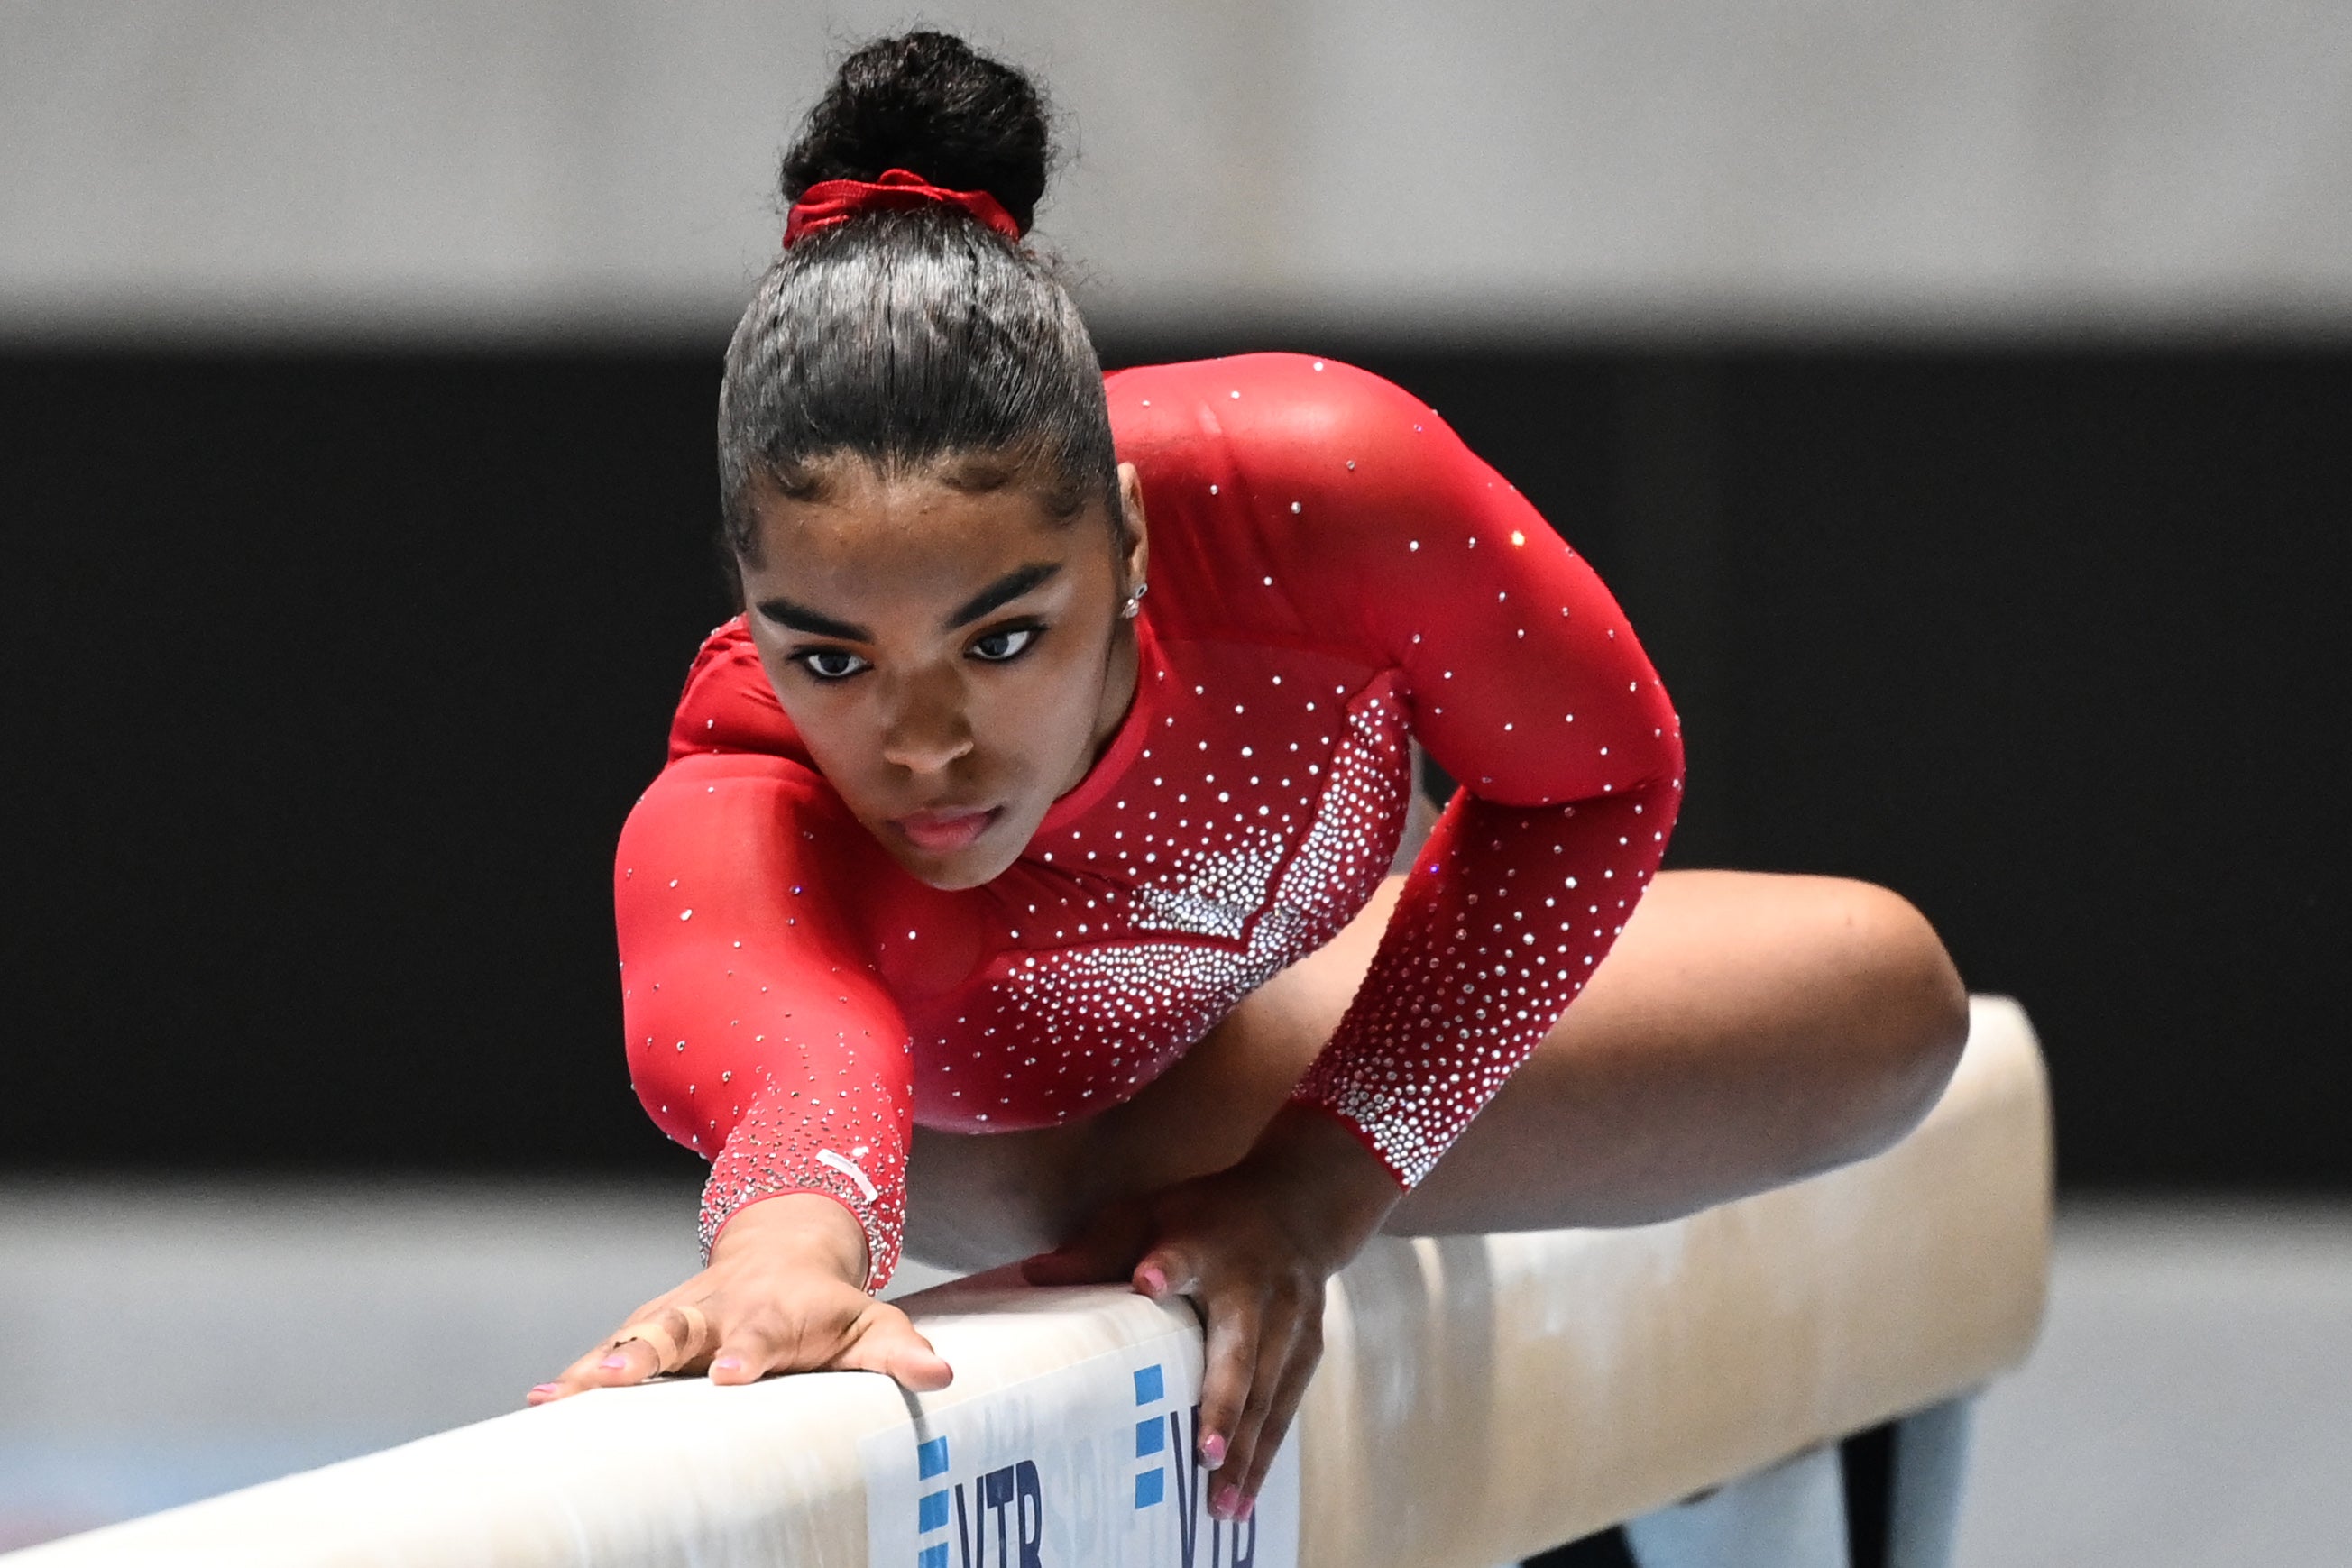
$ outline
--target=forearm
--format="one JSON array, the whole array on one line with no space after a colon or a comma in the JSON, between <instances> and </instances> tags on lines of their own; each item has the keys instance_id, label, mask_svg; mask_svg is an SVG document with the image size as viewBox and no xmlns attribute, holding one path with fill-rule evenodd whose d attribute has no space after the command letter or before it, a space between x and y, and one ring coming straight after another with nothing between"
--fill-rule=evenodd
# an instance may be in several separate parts
<instances>
[{"instance_id":1,"label":"forearm","mask_svg":"<svg viewBox=\"0 0 2352 1568\"><path fill-rule=\"evenodd\" d=\"M1380 1157L1346 1122L1319 1106L1293 1102L1277 1113L1232 1174L1259 1188L1303 1249L1326 1255L1332 1270L1347 1262L1376 1231L1405 1193Z\"/></svg>"},{"instance_id":2,"label":"forearm","mask_svg":"<svg viewBox=\"0 0 2352 1568\"><path fill-rule=\"evenodd\" d=\"M812 1092L772 1083L752 1099L713 1161L698 1218L707 1258L716 1256L716 1238L741 1215L787 1196L824 1199L859 1226L869 1270L857 1281L870 1290L881 1290L898 1265L905 1222L905 1093L869 1061L867 1076L855 1082L855 1092L837 1091L840 1109L813 1115L803 1108Z\"/></svg>"},{"instance_id":3,"label":"forearm","mask_svg":"<svg viewBox=\"0 0 2352 1568\"><path fill-rule=\"evenodd\" d=\"M1658 864L1675 813L1675 780L1654 779L1603 797L1549 807L1512 808L1460 792L1447 808L1404 885L1369 969L1327 1047L1300 1080L1293 1100L1324 1107L1356 1129L1406 1187L1416 1185L1570 1005L1611 948Z\"/></svg>"}]
</instances>

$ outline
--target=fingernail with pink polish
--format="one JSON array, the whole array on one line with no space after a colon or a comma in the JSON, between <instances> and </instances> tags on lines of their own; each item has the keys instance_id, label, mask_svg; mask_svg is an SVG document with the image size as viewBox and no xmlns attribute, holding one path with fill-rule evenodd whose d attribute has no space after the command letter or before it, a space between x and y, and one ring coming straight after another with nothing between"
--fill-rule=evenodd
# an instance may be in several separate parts
<instances>
[{"instance_id":1,"label":"fingernail with pink polish","mask_svg":"<svg viewBox=\"0 0 2352 1568\"><path fill-rule=\"evenodd\" d=\"M1223 1464L1227 1450L1226 1439L1220 1434L1212 1432L1201 1439L1200 1449L1202 1463L1207 1469L1215 1469Z\"/></svg>"},{"instance_id":2,"label":"fingernail with pink polish","mask_svg":"<svg viewBox=\"0 0 2352 1568\"><path fill-rule=\"evenodd\" d=\"M1254 1497L1244 1497L1241 1500L1237 1511L1234 1517L1236 1521L1246 1521L1253 1515L1255 1500Z\"/></svg>"},{"instance_id":3,"label":"fingernail with pink polish","mask_svg":"<svg viewBox=\"0 0 2352 1568\"><path fill-rule=\"evenodd\" d=\"M1163 1271L1155 1266L1146 1268L1139 1271L1136 1281L1145 1293L1156 1297L1167 1290L1167 1281Z\"/></svg>"},{"instance_id":4,"label":"fingernail with pink polish","mask_svg":"<svg viewBox=\"0 0 2352 1568\"><path fill-rule=\"evenodd\" d=\"M535 1396L551 1394L557 1391L559 1385L551 1382L536 1385L531 1388L530 1393Z\"/></svg>"},{"instance_id":5,"label":"fingernail with pink polish","mask_svg":"<svg viewBox=\"0 0 2352 1568\"><path fill-rule=\"evenodd\" d=\"M719 1358L712 1364L712 1370L733 1372L740 1369L741 1364L740 1357L730 1355Z\"/></svg>"},{"instance_id":6,"label":"fingernail with pink polish","mask_svg":"<svg viewBox=\"0 0 2352 1568\"><path fill-rule=\"evenodd\" d=\"M616 1353L604 1358L598 1364L601 1368L610 1370L625 1370L627 1364L625 1358Z\"/></svg>"},{"instance_id":7,"label":"fingernail with pink polish","mask_svg":"<svg viewBox=\"0 0 2352 1568\"><path fill-rule=\"evenodd\" d=\"M1238 1516L1240 1495L1238 1486L1227 1485L1217 1490L1213 1495L1210 1509L1212 1515L1222 1520L1233 1520Z\"/></svg>"}]
</instances>

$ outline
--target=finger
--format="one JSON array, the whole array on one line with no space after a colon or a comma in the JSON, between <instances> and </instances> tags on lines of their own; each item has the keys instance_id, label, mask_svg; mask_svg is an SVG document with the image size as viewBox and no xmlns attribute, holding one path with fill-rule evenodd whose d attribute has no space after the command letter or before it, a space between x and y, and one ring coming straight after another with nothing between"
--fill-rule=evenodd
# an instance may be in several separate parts
<instances>
[{"instance_id":1,"label":"finger","mask_svg":"<svg viewBox=\"0 0 2352 1568\"><path fill-rule=\"evenodd\" d=\"M1118 1204L1099 1212L1076 1237L1055 1249L1023 1260L1023 1278L1033 1285L1051 1286L1116 1282L1127 1277L1150 1239L1150 1217L1139 1204Z\"/></svg>"},{"instance_id":2,"label":"finger","mask_svg":"<svg viewBox=\"0 0 2352 1568\"><path fill-rule=\"evenodd\" d=\"M1294 1305L1286 1311L1279 1305L1261 1321L1248 1396L1235 1422L1219 1483L1212 1488L1209 1507L1213 1517L1239 1519L1252 1492L1245 1480L1256 1463L1264 1427L1297 1336L1298 1321Z\"/></svg>"},{"instance_id":3,"label":"finger","mask_svg":"<svg viewBox=\"0 0 2352 1568\"><path fill-rule=\"evenodd\" d=\"M1242 1516L1246 1519L1310 1385L1322 1349L1319 1327L1305 1329L1297 1336L1264 1420L1254 1439L1251 1457L1241 1479Z\"/></svg>"},{"instance_id":4,"label":"finger","mask_svg":"<svg viewBox=\"0 0 2352 1568\"><path fill-rule=\"evenodd\" d=\"M1161 1244L1153 1247L1134 1263L1129 1279L1135 1291L1157 1300L1172 1295L1198 1295L1202 1288L1202 1270L1192 1251L1178 1244Z\"/></svg>"},{"instance_id":5,"label":"finger","mask_svg":"<svg viewBox=\"0 0 2352 1568\"><path fill-rule=\"evenodd\" d=\"M700 1306L682 1302L664 1314L664 1320L678 1346L678 1360L667 1367L667 1371L692 1374L705 1370L715 1349L718 1337L715 1328Z\"/></svg>"},{"instance_id":6,"label":"finger","mask_svg":"<svg viewBox=\"0 0 2352 1568\"><path fill-rule=\"evenodd\" d=\"M708 1367L711 1381L725 1384L749 1383L772 1375L827 1368L853 1340L859 1322L877 1304L858 1288L836 1281L810 1294L766 1305L763 1309L731 1318L719 1336Z\"/></svg>"},{"instance_id":7,"label":"finger","mask_svg":"<svg viewBox=\"0 0 2352 1568\"><path fill-rule=\"evenodd\" d=\"M806 1370L858 1370L880 1372L919 1392L947 1387L953 1371L899 1309L881 1302L864 1301L863 1310L815 1333L805 1322L795 1326L774 1315L732 1326L710 1358L709 1376L715 1384L738 1385L756 1381L766 1375Z\"/></svg>"},{"instance_id":8,"label":"finger","mask_svg":"<svg viewBox=\"0 0 2352 1568\"><path fill-rule=\"evenodd\" d=\"M654 1353L656 1372L663 1375L700 1372L708 1364L715 1340L708 1316L699 1306L679 1301L634 1318L619 1333L625 1341L645 1343Z\"/></svg>"},{"instance_id":9,"label":"finger","mask_svg":"<svg viewBox=\"0 0 2352 1568\"><path fill-rule=\"evenodd\" d=\"M862 1323L855 1340L832 1364L839 1369L880 1372L894 1378L905 1387L922 1393L948 1387L953 1377L953 1370L901 1310L878 1302L867 1321Z\"/></svg>"},{"instance_id":10,"label":"finger","mask_svg":"<svg viewBox=\"0 0 2352 1568\"><path fill-rule=\"evenodd\" d=\"M1234 1291L1216 1299L1203 1314L1207 1320L1202 1386L1197 1441L1200 1462L1209 1469L1217 1469L1226 1462L1234 1431L1250 1390L1259 1339L1260 1304L1252 1292Z\"/></svg>"},{"instance_id":11,"label":"finger","mask_svg":"<svg viewBox=\"0 0 2352 1568\"><path fill-rule=\"evenodd\" d=\"M595 1353L587 1373L592 1386L619 1386L637 1384L660 1374L660 1358L656 1347L643 1340L630 1339Z\"/></svg>"},{"instance_id":12,"label":"finger","mask_svg":"<svg viewBox=\"0 0 2352 1568\"><path fill-rule=\"evenodd\" d=\"M535 1406L599 1387L625 1385L641 1382L657 1371L658 1360L652 1348L641 1341L633 1340L615 1343L609 1342L578 1359L552 1382L533 1387L527 1402Z\"/></svg>"},{"instance_id":13,"label":"finger","mask_svg":"<svg viewBox=\"0 0 2352 1568\"><path fill-rule=\"evenodd\" d=\"M787 1334L780 1322L769 1317L730 1323L709 1362L708 1375L713 1384L737 1385L753 1382L773 1372L793 1370L799 1336Z\"/></svg>"},{"instance_id":14,"label":"finger","mask_svg":"<svg viewBox=\"0 0 2352 1568\"><path fill-rule=\"evenodd\" d=\"M537 1406L606 1385L606 1375L614 1370L598 1365L620 1350L619 1336L624 1329L567 1366L554 1380L533 1386L527 1397L527 1405ZM632 1324L660 1310L658 1301L644 1304L624 1322Z\"/></svg>"}]
</instances>

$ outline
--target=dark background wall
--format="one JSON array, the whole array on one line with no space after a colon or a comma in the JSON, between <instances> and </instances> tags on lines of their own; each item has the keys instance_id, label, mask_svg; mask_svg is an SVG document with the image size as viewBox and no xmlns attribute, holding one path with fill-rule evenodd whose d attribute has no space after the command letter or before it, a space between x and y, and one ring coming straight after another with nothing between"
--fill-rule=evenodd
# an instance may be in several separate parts
<instances>
[{"instance_id":1,"label":"dark background wall","mask_svg":"<svg viewBox=\"0 0 2352 1568\"><path fill-rule=\"evenodd\" d=\"M8 587L0 647L9 938L0 1164L9 1167L610 1170L688 1164L642 1117L623 1072L609 916L609 852L623 815L659 763L667 711L698 637L726 612L709 546L715 348L598 351L0 353L0 491ZM2095 346L1414 350L1256 333L1246 346L1309 348L1367 364L1423 394L1601 566L1678 696L1691 742L1690 800L1673 862L1844 873L1896 886L1937 921L1974 988L2021 996L2043 1033L2059 1101L2063 1179L2080 1186L2352 1188L2339 988L2345 926L2347 519L2352 519L2352 350ZM1118 363L1244 346L1173 340L1107 343Z\"/></svg>"}]
</instances>

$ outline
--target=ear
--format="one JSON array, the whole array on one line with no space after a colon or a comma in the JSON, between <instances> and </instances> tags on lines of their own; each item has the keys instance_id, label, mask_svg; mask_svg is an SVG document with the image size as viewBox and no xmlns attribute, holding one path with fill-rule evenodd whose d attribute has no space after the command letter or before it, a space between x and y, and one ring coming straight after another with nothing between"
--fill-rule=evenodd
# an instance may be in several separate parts
<instances>
[{"instance_id":1,"label":"ear","mask_svg":"<svg viewBox=\"0 0 2352 1568\"><path fill-rule=\"evenodd\" d=\"M1126 580L1129 586L1148 582L1148 525L1139 471L1133 463L1121 463L1118 468L1122 520L1129 543L1126 558Z\"/></svg>"}]
</instances>

